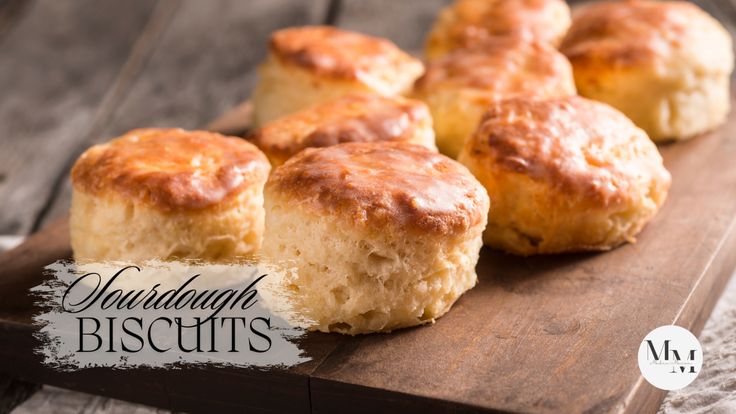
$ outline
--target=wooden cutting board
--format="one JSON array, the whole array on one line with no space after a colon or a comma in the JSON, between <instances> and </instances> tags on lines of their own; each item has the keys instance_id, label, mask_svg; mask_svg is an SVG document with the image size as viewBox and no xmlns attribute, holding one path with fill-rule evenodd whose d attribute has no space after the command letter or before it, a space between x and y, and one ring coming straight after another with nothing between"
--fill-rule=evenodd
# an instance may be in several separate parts
<instances>
[{"instance_id":1,"label":"wooden cutting board","mask_svg":"<svg viewBox=\"0 0 736 414\"><path fill-rule=\"evenodd\" d=\"M287 370L262 371L245 369L115 370L97 368L62 374L44 367L32 349L35 345L27 289L40 283L42 266L70 254L67 222L58 222L29 238L26 243L0 257L0 371L28 380L182 411L323 412L439 412L480 411L617 413L656 412L664 395L641 378L636 357L640 342L652 328L673 323L699 333L736 265L736 117L733 113L724 127L691 141L660 146L674 185L662 210L635 243L606 253L519 258L484 248L478 265L479 285L461 298L451 311L435 324L391 333L349 337L333 334L309 333L301 345L313 360ZM250 107L245 103L209 126L214 130L235 134L245 131Z\"/></svg>"}]
</instances>

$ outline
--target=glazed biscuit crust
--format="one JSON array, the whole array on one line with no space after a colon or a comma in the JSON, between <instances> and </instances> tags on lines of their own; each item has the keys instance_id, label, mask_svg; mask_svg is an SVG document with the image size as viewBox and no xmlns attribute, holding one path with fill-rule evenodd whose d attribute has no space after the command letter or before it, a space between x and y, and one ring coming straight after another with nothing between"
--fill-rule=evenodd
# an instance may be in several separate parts
<instances>
[{"instance_id":1,"label":"glazed biscuit crust","mask_svg":"<svg viewBox=\"0 0 736 414\"><path fill-rule=\"evenodd\" d=\"M671 179L655 146L645 133L619 112L607 105L579 97L568 97L553 100L513 99L493 104L476 132L466 143L459 160L469 168L487 188L494 206L484 238L487 244L521 255L588 250L606 250L628 241L634 241L634 237L653 216L665 200Z\"/></svg>"},{"instance_id":2,"label":"glazed biscuit crust","mask_svg":"<svg viewBox=\"0 0 736 414\"><path fill-rule=\"evenodd\" d=\"M561 47L562 52L576 65L602 65L606 69L645 66L668 65L672 59L678 59L684 54L688 61L680 63L694 64L708 70L729 71L733 65L732 60L721 58L718 54L725 44L730 48L729 36L717 21L692 3L683 1L650 1L629 0L617 2L600 2L582 6L575 11L572 25Z\"/></svg>"},{"instance_id":3,"label":"glazed biscuit crust","mask_svg":"<svg viewBox=\"0 0 736 414\"><path fill-rule=\"evenodd\" d=\"M429 58L435 58L458 48L471 47L484 42L491 37L498 36L515 35L556 45L562 39L570 24L570 10L565 1L561 0L459 0L442 11L427 40L426 53Z\"/></svg>"},{"instance_id":4,"label":"glazed biscuit crust","mask_svg":"<svg viewBox=\"0 0 736 414\"><path fill-rule=\"evenodd\" d=\"M402 143L349 143L320 149L306 149L275 170L266 185L266 193L273 192L288 196L297 205L308 207L315 211L337 213L350 218L353 223L372 226L440 235L460 234L484 221L489 202L485 190L465 167L450 159L420 146Z\"/></svg>"},{"instance_id":5,"label":"glazed biscuit crust","mask_svg":"<svg viewBox=\"0 0 736 414\"><path fill-rule=\"evenodd\" d=\"M430 63L425 73L415 84L415 93L422 95L441 89L467 88L489 91L488 103L503 98L509 98L518 95L532 95L546 97L555 97L575 94L575 88L572 75L572 69L565 57L550 46L540 42L528 41L520 37L501 37L487 40L477 47L457 50Z\"/></svg>"},{"instance_id":6,"label":"glazed biscuit crust","mask_svg":"<svg viewBox=\"0 0 736 414\"><path fill-rule=\"evenodd\" d=\"M512 173L524 174L537 181L543 181L574 198L583 198L602 208L625 203L630 196L629 187L638 177L651 177L660 182L669 182L669 175L661 164L661 157L644 133L609 106L577 97L545 101L518 99L491 106L473 139L469 142L470 153L487 161L490 166Z\"/></svg>"},{"instance_id":7,"label":"glazed biscuit crust","mask_svg":"<svg viewBox=\"0 0 736 414\"><path fill-rule=\"evenodd\" d=\"M393 141L415 143L436 150L432 128L432 120L428 109L423 102L397 97L383 97L377 94L358 93L347 95L303 110L268 123L254 133L249 139L263 151L275 165L283 164L287 159L308 147L324 147L349 142Z\"/></svg>"},{"instance_id":8,"label":"glazed biscuit crust","mask_svg":"<svg viewBox=\"0 0 736 414\"><path fill-rule=\"evenodd\" d=\"M253 121L255 126L262 126L269 122L319 103L335 99L349 93L370 92L385 96L397 96L407 92L424 70L422 62L405 53L388 40L323 26L308 26L279 30L272 35L269 54L265 62L258 67L259 81L252 95L254 108Z\"/></svg>"},{"instance_id":9,"label":"glazed biscuit crust","mask_svg":"<svg viewBox=\"0 0 736 414\"><path fill-rule=\"evenodd\" d=\"M396 77L398 72L405 70L409 66L414 67L421 64L414 58L402 51L398 47L388 40L343 30L328 26L307 26L279 30L272 35L269 46L270 54L284 64L302 68L322 77L340 80L357 80L369 85L390 82Z\"/></svg>"},{"instance_id":10,"label":"glazed biscuit crust","mask_svg":"<svg viewBox=\"0 0 736 414\"><path fill-rule=\"evenodd\" d=\"M186 131L179 129L151 129L136 129L108 143L92 147L79 158L72 169L72 182L76 190L92 195L102 195L116 193L147 204L162 211L182 211L199 210L218 205L234 196L250 185L265 181L270 169L269 161L255 146L240 139L203 131Z\"/></svg>"}]
</instances>

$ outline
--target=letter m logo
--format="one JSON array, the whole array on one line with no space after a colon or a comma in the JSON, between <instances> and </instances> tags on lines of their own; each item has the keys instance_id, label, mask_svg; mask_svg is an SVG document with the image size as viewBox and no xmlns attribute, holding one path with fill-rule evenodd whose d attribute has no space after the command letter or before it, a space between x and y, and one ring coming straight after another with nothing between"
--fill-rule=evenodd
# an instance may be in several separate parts
<instances>
[{"instance_id":1,"label":"letter m logo","mask_svg":"<svg viewBox=\"0 0 736 414\"><path fill-rule=\"evenodd\" d=\"M652 341L650 340L646 340L647 344L647 359L649 360L651 356L655 361L659 361L663 358L666 362L669 358L670 348L669 346L670 340L665 340L663 345L660 348L658 353Z\"/></svg>"}]
</instances>

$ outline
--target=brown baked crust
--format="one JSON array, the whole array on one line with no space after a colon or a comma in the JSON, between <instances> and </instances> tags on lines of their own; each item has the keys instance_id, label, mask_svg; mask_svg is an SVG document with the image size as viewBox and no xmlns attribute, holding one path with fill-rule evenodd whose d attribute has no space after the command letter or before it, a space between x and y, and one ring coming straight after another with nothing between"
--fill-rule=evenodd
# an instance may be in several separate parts
<instances>
[{"instance_id":1,"label":"brown baked crust","mask_svg":"<svg viewBox=\"0 0 736 414\"><path fill-rule=\"evenodd\" d=\"M284 197L297 206L305 206L323 212L345 216L354 223L378 229L389 227L401 232L412 230L443 235L456 235L482 223L488 211L489 203L486 191L465 167L449 158L417 145L402 143L347 143L329 147L306 149L275 170L266 185L266 194Z\"/></svg>"},{"instance_id":2,"label":"brown baked crust","mask_svg":"<svg viewBox=\"0 0 736 414\"><path fill-rule=\"evenodd\" d=\"M107 143L91 147L81 155L72 169L71 178L75 190L94 195L116 194L147 203L163 211L181 211L198 210L218 205L252 185L265 182L271 167L264 155L253 145L241 139L204 131L187 131L180 129L162 129L150 128L133 130Z\"/></svg>"},{"instance_id":3,"label":"brown baked crust","mask_svg":"<svg viewBox=\"0 0 736 414\"><path fill-rule=\"evenodd\" d=\"M458 0L442 12L427 41L428 50L449 50L474 46L496 36L516 35L556 45L562 39L569 24L569 8L564 0Z\"/></svg>"},{"instance_id":4,"label":"brown baked crust","mask_svg":"<svg viewBox=\"0 0 736 414\"><path fill-rule=\"evenodd\" d=\"M399 97L386 97L369 93L353 93L306 109L271 122L258 129L249 139L264 152L278 166L306 147L324 147L349 142L395 141L408 142L414 138L419 121L431 126L431 118L428 108L423 102Z\"/></svg>"},{"instance_id":5,"label":"brown baked crust","mask_svg":"<svg viewBox=\"0 0 736 414\"><path fill-rule=\"evenodd\" d=\"M653 1L627 0L613 2L609 1L595 2L576 8L573 14L573 22L561 46L561 51L572 61L573 65L600 66L608 68L622 68L655 64L673 57L682 49L692 49L690 56L697 57L710 47L711 36L723 36L724 31L714 19L694 4L684 1Z\"/></svg>"},{"instance_id":6,"label":"brown baked crust","mask_svg":"<svg viewBox=\"0 0 736 414\"><path fill-rule=\"evenodd\" d=\"M629 198L629 187L636 184L641 177L652 177L654 182L663 183L665 188L669 188L670 176L663 166L660 154L646 134L621 113L610 106L577 96L564 98L541 100L519 98L492 104L476 132L466 143L465 152L476 161L490 169L499 169L528 176L537 182L545 182L572 199L583 199L596 206L606 207L624 204Z\"/></svg>"},{"instance_id":7,"label":"brown baked crust","mask_svg":"<svg viewBox=\"0 0 736 414\"><path fill-rule=\"evenodd\" d=\"M370 83L370 79L377 78L385 82L389 82L408 65L415 66L421 65L421 62L402 51L389 40L326 26L304 26L284 29L274 32L271 37L269 46L270 54L284 64L303 68L323 77L344 80L357 80Z\"/></svg>"},{"instance_id":8,"label":"brown baked crust","mask_svg":"<svg viewBox=\"0 0 736 414\"><path fill-rule=\"evenodd\" d=\"M531 95L543 97L556 97L574 94L575 88L571 65L564 56L551 46L540 42L526 40L516 36L491 38L476 47L465 49L458 49L429 63L426 72L415 84L415 92L421 95L445 88L457 89L464 88L476 89L492 92L495 96L490 101L522 95Z\"/></svg>"}]
</instances>

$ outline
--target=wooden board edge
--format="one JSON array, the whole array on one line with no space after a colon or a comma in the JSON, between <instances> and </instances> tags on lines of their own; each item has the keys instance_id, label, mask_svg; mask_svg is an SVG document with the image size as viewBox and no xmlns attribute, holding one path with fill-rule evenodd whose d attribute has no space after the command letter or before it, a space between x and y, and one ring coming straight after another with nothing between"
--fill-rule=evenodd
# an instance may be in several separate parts
<instances>
[{"instance_id":1,"label":"wooden board edge","mask_svg":"<svg viewBox=\"0 0 736 414\"><path fill-rule=\"evenodd\" d=\"M672 324L687 328L696 336L700 335L716 304L721 297L736 268L736 217L731 220L727 231L715 252L711 261L701 274ZM667 394L666 390L657 389L649 383L640 375L637 381L632 387L617 409L611 410L620 413L656 413ZM703 306L698 310L694 305L694 297L702 297Z\"/></svg>"},{"instance_id":2,"label":"wooden board edge","mask_svg":"<svg viewBox=\"0 0 736 414\"><path fill-rule=\"evenodd\" d=\"M252 126L253 108L252 102L249 99L242 102L235 108L227 112L208 124L206 127L207 130L225 135L238 136L243 136L248 133Z\"/></svg>"},{"instance_id":3,"label":"wooden board edge","mask_svg":"<svg viewBox=\"0 0 736 414\"><path fill-rule=\"evenodd\" d=\"M341 413L345 411L345 407L351 407L350 413L358 413L373 414L377 412L388 414L394 413L399 414L453 413L507 413L502 411L450 401L392 391L366 386L352 384L310 376L310 396L313 413Z\"/></svg>"},{"instance_id":4,"label":"wooden board edge","mask_svg":"<svg viewBox=\"0 0 736 414\"><path fill-rule=\"evenodd\" d=\"M25 351L20 355L16 353L9 355L5 348L0 348L0 373L25 382L50 385L73 390L176 411L197 412L245 411L262 413L309 412L309 378L303 374L288 372L271 373L266 378L257 370L232 372L225 368L199 367L150 369L138 368L131 370L104 367L87 369L79 371L61 371L43 364L41 355L35 352L36 341L33 336L34 328L20 324L7 324L0 329L4 341L15 341ZM210 389L208 400L190 398L189 389ZM139 392L141 382L150 388L147 392ZM197 372L207 370L206 376ZM91 382L90 376L97 379ZM181 370L192 371L186 373Z\"/></svg>"},{"instance_id":5,"label":"wooden board edge","mask_svg":"<svg viewBox=\"0 0 736 414\"><path fill-rule=\"evenodd\" d=\"M69 223L66 217L51 223L39 231L30 235L24 242L12 249L0 254L0 292L3 292L3 299L0 303L0 311L27 309L33 306L33 298L27 293L30 289L42 283L44 276L41 269L60 257L71 257L71 252L68 239ZM37 274L35 278L28 278L28 274ZM43 245L45 250L40 249Z\"/></svg>"}]
</instances>

